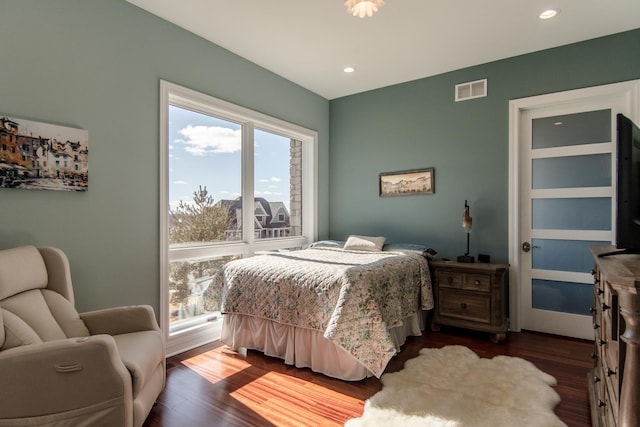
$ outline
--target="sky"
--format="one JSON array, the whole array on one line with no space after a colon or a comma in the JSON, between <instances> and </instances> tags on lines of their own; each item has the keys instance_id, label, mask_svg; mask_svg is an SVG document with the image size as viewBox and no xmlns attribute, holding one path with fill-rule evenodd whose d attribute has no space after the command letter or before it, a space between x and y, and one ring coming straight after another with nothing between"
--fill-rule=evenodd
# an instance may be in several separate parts
<instances>
[{"instance_id":1,"label":"sky","mask_svg":"<svg viewBox=\"0 0 640 427\"><path fill-rule=\"evenodd\" d=\"M241 128L239 124L170 105L169 110L169 203L173 210L180 201L189 202L193 200L193 194L200 186L205 187L216 203L222 199L235 199L240 196L241 186ZM263 197L271 202L283 201L289 209L289 143L291 139L256 129L254 137L254 191L256 197Z\"/></svg>"}]
</instances>

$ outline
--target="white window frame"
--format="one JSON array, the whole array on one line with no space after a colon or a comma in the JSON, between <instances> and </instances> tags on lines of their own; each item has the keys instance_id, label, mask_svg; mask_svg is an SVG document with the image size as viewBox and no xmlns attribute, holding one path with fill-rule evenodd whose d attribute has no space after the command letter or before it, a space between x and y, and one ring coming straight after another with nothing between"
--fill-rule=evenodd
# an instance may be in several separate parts
<instances>
[{"instance_id":1,"label":"white window frame","mask_svg":"<svg viewBox=\"0 0 640 427\"><path fill-rule=\"evenodd\" d=\"M192 327L171 334L169 316L169 263L175 261L234 255L245 257L251 256L258 252L303 246L315 240L317 235L317 132L225 101L164 80L160 80L160 242L160 325L165 334L167 355L173 355L220 338L221 324L220 320L195 322ZM242 214L243 241L219 242L169 251L168 215L169 197L169 155L168 110L170 105L175 105L238 123L242 125ZM254 237L254 167L253 142L254 128L302 141L302 236L257 240Z\"/></svg>"}]
</instances>

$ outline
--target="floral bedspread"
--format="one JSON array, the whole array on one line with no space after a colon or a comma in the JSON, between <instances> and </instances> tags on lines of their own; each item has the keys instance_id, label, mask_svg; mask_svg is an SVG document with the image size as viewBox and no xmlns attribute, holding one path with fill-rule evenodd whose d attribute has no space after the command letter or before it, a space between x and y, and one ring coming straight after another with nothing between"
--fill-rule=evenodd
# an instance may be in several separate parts
<instances>
[{"instance_id":1,"label":"floral bedspread","mask_svg":"<svg viewBox=\"0 0 640 427\"><path fill-rule=\"evenodd\" d=\"M216 279L223 286L221 312L249 315L276 321L283 324L320 331L327 338L350 353L375 375L379 377L396 350L388 329L402 324L403 319L419 310L434 308L430 276L426 258L416 253L347 251L331 248L318 248L282 253L271 253L228 262Z\"/></svg>"}]
</instances>

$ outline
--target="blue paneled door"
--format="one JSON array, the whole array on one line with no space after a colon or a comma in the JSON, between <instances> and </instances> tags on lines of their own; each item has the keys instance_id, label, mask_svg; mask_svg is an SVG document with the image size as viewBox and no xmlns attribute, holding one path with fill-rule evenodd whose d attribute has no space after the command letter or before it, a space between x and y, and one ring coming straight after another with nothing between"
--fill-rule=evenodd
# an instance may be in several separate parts
<instances>
[{"instance_id":1,"label":"blue paneled door","mask_svg":"<svg viewBox=\"0 0 640 427\"><path fill-rule=\"evenodd\" d=\"M593 331L590 310L593 292L592 261L588 246L611 243L613 237L615 180L615 106L610 99L547 106L526 111L520 117L520 236L521 240L519 289L522 329L532 330L581 338L593 338Z\"/></svg>"}]
</instances>

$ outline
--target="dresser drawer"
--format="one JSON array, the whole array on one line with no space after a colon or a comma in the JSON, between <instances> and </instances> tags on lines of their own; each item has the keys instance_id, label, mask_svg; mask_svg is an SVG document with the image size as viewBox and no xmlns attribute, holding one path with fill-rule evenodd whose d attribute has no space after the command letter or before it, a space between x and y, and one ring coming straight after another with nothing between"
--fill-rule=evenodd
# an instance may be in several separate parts
<instances>
[{"instance_id":1,"label":"dresser drawer","mask_svg":"<svg viewBox=\"0 0 640 427\"><path fill-rule=\"evenodd\" d=\"M444 288L439 289L438 298L439 302L438 309L438 315L445 317L449 317L488 324L491 320L490 311L491 299L490 295L463 291L454 289Z\"/></svg>"},{"instance_id":2,"label":"dresser drawer","mask_svg":"<svg viewBox=\"0 0 640 427\"><path fill-rule=\"evenodd\" d=\"M613 391L618 387L608 380L605 380L606 389L605 393L606 397L606 419L610 420L607 426L618 426L618 413L617 408L619 408L619 404L618 391ZM602 374L606 377L606 373Z\"/></svg>"},{"instance_id":3,"label":"dresser drawer","mask_svg":"<svg viewBox=\"0 0 640 427\"><path fill-rule=\"evenodd\" d=\"M438 272L437 279L439 286L443 287L461 289L465 289L486 292L490 292L491 288L491 276L486 274L468 273L457 272L455 271L440 270Z\"/></svg>"},{"instance_id":4,"label":"dresser drawer","mask_svg":"<svg viewBox=\"0 0 640 427\"><path fill-rule=\"evenodd\" d=\"M463 273L459 272L450 271L444 270L438 270L437 275L437 282L440 287L455 288L461 289L463 286Z\"/></svg>"},{"instance_id":5,"label":"dresser drawer","mask_svg":"<svg viewBox=\"0 0 640 427\"><path fill-rule=\"evenodd\" d=\"M464 274L463 281L463 289L475 290L480 291L486 292L490 292L491 288L491 276L484 274Z\"/></svg>"}]
</instances>

